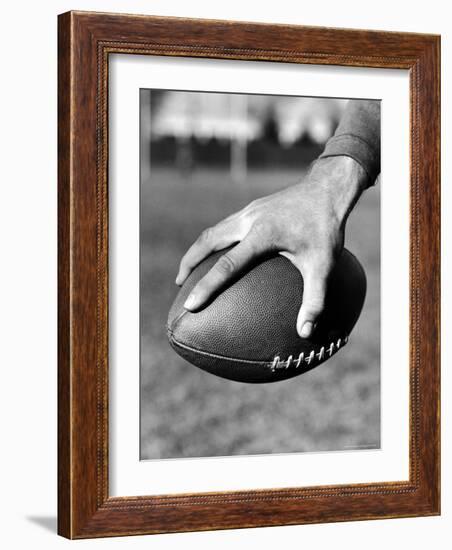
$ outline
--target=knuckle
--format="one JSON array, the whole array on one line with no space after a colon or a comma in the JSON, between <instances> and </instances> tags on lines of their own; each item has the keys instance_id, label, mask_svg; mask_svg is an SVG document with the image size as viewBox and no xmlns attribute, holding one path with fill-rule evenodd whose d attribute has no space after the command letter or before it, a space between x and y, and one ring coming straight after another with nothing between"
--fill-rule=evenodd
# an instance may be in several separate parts
<instances>
[{"instance_id":1,"label":"knuckle","mask_svg":"<svg viewBox=\"0 0 452 550\"><path fill-rule=\"evenodd\" d=\"M264 209L264 199L260 198L252 201L240 211L239 215L241 219L245 221L246 223L251 225L262 216Z\"/></svg>"},{"instance_id":2,"label":"knuckle","mask_svg":"<svg viewBox=\"0 0 452 550\"><path fill-rule=\"evenodd\" d=\"M238 225L243 228L248 230L252 226L256 219L256 214L255 210L248 206L241 210L238 214L236 220Z\"/></svg>"},{"instance_id":3,"label":"knuckle","mask_svg":"<svg viewBox=\"0 0 452 550\"><path fill-rule=\"evenodd\" d=\"M213 239L214 233L214 229L211 227L204 229L201 233L198 239L198 242L202 244L206 244L210 243Z\"/></svg>"},{"instance_id":4,"label":"knuckle","mask_svg":"<svg viewBox=\"0 0 452 550\"><path fill-rule=\"evenodd\" d=\"M236 268L236 264L234 260L231 255L226 253L219 259L215 266L217 271L223 276L229 276L234 272Z\"/></svg>"},{"instance_id":5,"label":"knuckle","mask_svg":"<svg viewBox=\"0 0 452 550\"><path fill-rule=\"evenodd\" d=\"M271 226L269 221L261 219L257 219L253 224L250 230L250 237L254 238L259 240L266 239L270 236L271 232Z\"/></svg>"},{"instance_id":6,"label":"knuckle","mask_svg":"<svg viewBox=\"0 0 452 550\"><path fill-rule=\"evenodd\" d=\"M243 209L243 212L249 212L247 213L254 212L259 208L262 203L262 199L256 199L252 201Z\"/></svg>"}]
</instances>

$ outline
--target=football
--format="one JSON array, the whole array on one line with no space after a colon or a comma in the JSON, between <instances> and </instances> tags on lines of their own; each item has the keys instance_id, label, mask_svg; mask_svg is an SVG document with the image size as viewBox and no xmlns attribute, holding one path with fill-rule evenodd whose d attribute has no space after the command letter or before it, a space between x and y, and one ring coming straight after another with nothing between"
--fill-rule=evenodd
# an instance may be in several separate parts
<instances>
[{"instance_id":1,"label":"football","mask_svg":"<svg viewBox=\"0 0 452 550\"><path fill-rule=\"evenodd\" d=\"M251 383L264 383L285 380L302 374L318 366L336 354L348 341L350 334L360 315L366 295L366 276L363 268L354 255L344 248L329 278L324 309L310 338L305 340L299 336L296 330L297 315L303 300L303 277L289 260L278 254L262 257L211 299L205 307L195 312L185 311L183 304L196 283L205 275L225 251L216 252L207 258L194 269L181 288L169 312L167 327L168 338L171 346L184 359L205 371L230 380Z\"/></svg>"}]
</instances>

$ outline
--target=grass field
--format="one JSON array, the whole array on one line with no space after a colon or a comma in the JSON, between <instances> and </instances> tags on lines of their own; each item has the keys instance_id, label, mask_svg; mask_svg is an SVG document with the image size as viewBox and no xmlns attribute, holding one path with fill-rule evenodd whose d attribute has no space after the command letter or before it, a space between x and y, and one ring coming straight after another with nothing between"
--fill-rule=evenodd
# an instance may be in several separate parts
<instances>
[{"instance_id":1,"label":"grass field","mask_svg":"<svg viewBox=\"0 0 452 550\"><path fill-rule=\"evenodd\" d=\"M168 310L177 292L174 281L181 256L202 230L242 207L255 198L268 194L295 182L300 176L299 172L267 171L252 171L245 183L240 185L230 182L228 172L220 170L198 170L186 179L172 169L154 169L149 182L142 182L141 217L141 459L337 450L380 446L380 215L378 186L367 191L351 215L346 236L346 245L362 262L368 276L368 292L364 309L347 346L331 359L316 369L288 381L261 385L250 385L224 380L200 370L181 359L170 347L167 341L165 327Z\"/></svg>"}]
</instances>

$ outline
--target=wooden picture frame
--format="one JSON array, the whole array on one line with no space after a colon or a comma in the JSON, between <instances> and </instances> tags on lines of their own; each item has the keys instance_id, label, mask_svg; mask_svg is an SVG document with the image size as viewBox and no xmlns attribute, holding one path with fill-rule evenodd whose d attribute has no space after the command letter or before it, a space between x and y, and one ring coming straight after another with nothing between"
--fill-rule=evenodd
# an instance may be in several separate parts
<instances>
[{"instance_id":1,"label":"wooden picture frame","mask_svg":"<svg viewBox=\"0 0 452 550\"><path fill-rule=\"evenodd\" d=\"M440 361L439 357L440 173L440 38L433 35L262 24L83 12L69 12L59 16L58 107L58 207L59 211L58 274L59 309L58 322L58 531L63 537L80 538L388 518L436 515L440 513ZM410 446L408 481L279 489L133 497L109 497L108 484L108 76L109 55L113 53L214 58L401 69L409 70L411 119L410 246Z\"/></svg>"}]
</instances>

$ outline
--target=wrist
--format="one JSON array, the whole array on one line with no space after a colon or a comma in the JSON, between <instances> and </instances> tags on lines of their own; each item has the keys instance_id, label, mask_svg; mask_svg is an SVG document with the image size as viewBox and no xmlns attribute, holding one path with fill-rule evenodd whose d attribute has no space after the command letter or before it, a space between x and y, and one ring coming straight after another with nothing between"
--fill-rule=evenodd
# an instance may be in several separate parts
<instances>
[{"instance_id":1,"label":"wrist","mask_svg":"<svg viewBox=\"0 0 452 550\"><path fill-rule=\"evenodd\" d=\"M337 156L317 159L312 166L308 177L317 185L323 187L336 217L341 223L345 223L351 211L363 192L368 186L368 177L367 173L361 165L351 157L345 156Z\"/></svg>"}]
</instances>

